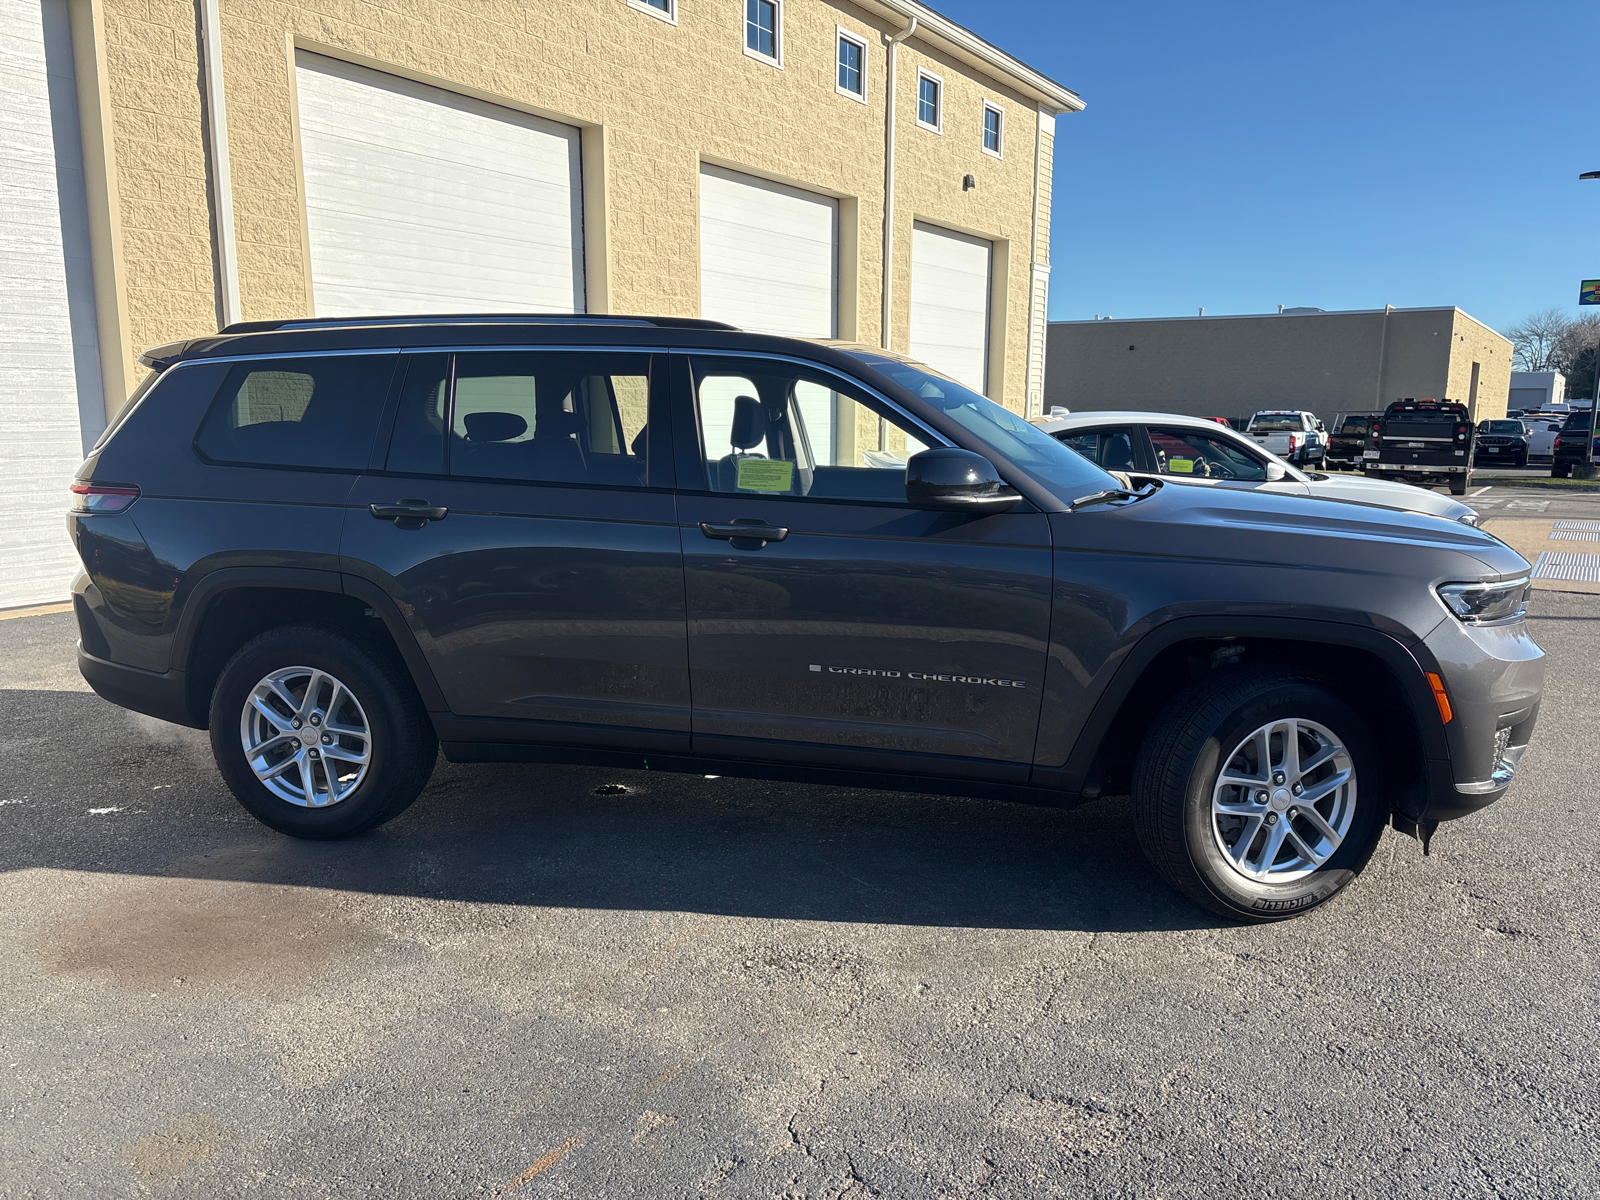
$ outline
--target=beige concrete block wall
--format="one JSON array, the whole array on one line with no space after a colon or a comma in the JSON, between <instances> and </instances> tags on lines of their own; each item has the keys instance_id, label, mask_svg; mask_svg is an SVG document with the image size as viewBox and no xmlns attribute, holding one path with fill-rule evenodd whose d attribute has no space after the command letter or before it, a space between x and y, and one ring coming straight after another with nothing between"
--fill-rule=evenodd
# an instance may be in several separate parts
<instances>
[{"instance_id":1,"label":"beige concrete block wall","mask_svg":"<svg viewBox=\"0 0 1600 1200\"><path fill-rule=\"evenodd\" d=\"M584 130L586 266L592 310L699 316L699 165L709 161L841 198L840 336L879 342L886 23L842 0L786 0L781 70L743 53L743 0L690 0L674 26L616 0L388 0L220 0L241 305L245 320L306 316L311 310L294 93L293 49L299 46L566 122ZM216 330L217 315L194 6L182 0L103 0L127 287L129 350ZM918 219L994 240L997 286L990 391L1019 411L1024 402L1036 122L1033 104L981 73L935 53L913 37L900 50L895 250L895 348L907 345L911 226ZM867 105L839 95L834 88L836 26L867 39ZM943 76L946 132L939 136L916 128L917 65ZM999 161L981 152L982 102L987 97L1006 110L1005 155ZM961 191L964 174L977 176L977 189Z\"/></svg>"},{"instance_id":2,"label":"beige concrete block wall","mask_svg":"<svg viewBox=\"0 0 1600 1200\"><path fill-rule=\"evenodd\" d=\"M1509 403L1513 347L1508 339L1462 312L1456 311L1452 333L1453 342L1449 373L1449 396L1465 400L1470 397L1472 366L1478 364L1478 388L1474 414L1477 421L1505 416Z\"/></svg>"}]
</instances>

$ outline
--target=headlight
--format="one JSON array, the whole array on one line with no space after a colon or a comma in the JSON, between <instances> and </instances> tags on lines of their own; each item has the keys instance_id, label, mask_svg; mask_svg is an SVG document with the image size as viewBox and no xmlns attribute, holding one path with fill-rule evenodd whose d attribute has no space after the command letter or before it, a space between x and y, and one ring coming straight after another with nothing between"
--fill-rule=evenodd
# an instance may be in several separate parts
<instances>
[{"instance_id":1,"label":"headlight","mask_svg":"<svg viewBox=\"0 0 1600 1200\"><path fill-rule=\"evenodd\" d=\"M1530 579L1526 576L1508 581L1495 583L1478 582L1441 584L1437 589L1438 594L1447 607L1464 623L1479 625L1493 624L1517 619L1523 616Z\"/></svg>"}]
</instances>

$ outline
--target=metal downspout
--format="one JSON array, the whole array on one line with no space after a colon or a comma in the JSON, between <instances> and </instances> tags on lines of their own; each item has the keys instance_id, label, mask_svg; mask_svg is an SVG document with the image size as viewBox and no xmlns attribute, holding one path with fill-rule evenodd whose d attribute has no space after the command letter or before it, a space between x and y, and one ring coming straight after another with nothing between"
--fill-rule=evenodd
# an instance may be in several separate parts
<instances>
[{"instance_id":1,"label":"metal downspout","mask_svg":"<svg viewBox=\"0 0 1600 1200\"><path fill-rule=\"evenodd\" d=\"M919 18L913 15L905 29L887 38L885 148L885 189L882 238L881 345L886 350L891 348L893 281L893 240L895 199L896 79L897 50L900 43L910 37L918 28Z\"/></svg>"},{"instance_id":2,"label":"metal downspout","mask_svg":"<svg viewBox=\"0 0 1600 1200\"><path fill-rule=\"evenodd\" d=\"M236 246L231 191L231 179L224 95L218 0L201 0L202 59L206 101L206 131L211 164L211 183L220 289L222 328L241 320Z\"/></svg>"}]
</instances>

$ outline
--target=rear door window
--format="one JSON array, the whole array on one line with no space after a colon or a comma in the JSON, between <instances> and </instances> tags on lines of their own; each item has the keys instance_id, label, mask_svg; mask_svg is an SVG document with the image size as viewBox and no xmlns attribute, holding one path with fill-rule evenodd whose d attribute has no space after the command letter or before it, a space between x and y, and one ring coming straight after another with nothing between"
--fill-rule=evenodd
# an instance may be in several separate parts
<instances>
[{"instance_id":1,"label":"rear door window","mask_svg":"<svg viewBox=\"0 0 1600 1200\"><path fill-rule=\"evenodd\" d=\"M1135 433L1132 427L1112 427L1104 429L1081 432L1074 431L1055 435L1067 446L1106 470L1133 471L1140 469L1136 455Z\"/></svg>"},{"instance_id":2,"label":"rear door window","mask_svg":"<svg viewBox=\"0 0 1600 1200\"><path fill-rule=\"evenodd\" d=\"M237 364L228 374L201 427L195 444L206 458L224 463L361 472L368 466L398 354L377 355L328 355L258 360Z\"/></svg>"},{"instance_id":3,"label":"rear door window","mask_svg":"<svg viewBox=\"0 0 1600 1200\"><path fill-rule=\"evenodd\" d=\"M518 482L594 484L629 487L646 486L649 437L650 356L641 354L519 351L459 353L415 356L408 365L386 463L386 470Z\"/></svg>"}]
</instances>

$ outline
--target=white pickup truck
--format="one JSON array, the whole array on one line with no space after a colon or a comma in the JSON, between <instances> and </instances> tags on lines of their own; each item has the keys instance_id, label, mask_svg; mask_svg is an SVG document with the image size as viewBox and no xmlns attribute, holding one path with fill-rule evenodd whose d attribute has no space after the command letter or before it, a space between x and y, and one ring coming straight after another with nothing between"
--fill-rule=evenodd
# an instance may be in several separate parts
<instances>
[{"instance_id":1,"label":"white pickup truck","mask_svg":"<svg viewBox=\"0 0 1600 1200\"><path fill-rule=\"evenodd\" d=\"M1254 414L1248 424L1245 434L1267 451L1299 466L1320 465L1325 457L1328 439L1322 422L1312 412L1295 410L1264 410Z\"/></svg>"}]
</instances>

